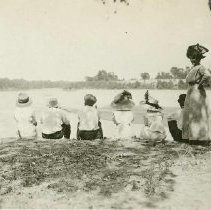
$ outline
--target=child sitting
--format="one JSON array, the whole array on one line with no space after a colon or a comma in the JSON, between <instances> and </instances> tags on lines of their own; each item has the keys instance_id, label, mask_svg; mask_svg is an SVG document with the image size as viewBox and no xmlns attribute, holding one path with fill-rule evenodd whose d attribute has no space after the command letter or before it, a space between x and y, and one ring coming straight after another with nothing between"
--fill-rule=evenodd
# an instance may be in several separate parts
<instances>
[{"instance_id":1,"label":"child sitting","mask_svg":"<svg viewBox=\"0 0 211 210\"><path fill-rule=\"evenodd\" d=\"M31 106L32 102L31 98L26 94L24 93L20 93L18 96L18 98L16 104L16 108L14 113L15 121L16 119L18 130L17 128L18 135L20 139L33 139L37 137L37 131L36 129L37 123L36 119L35 114Z\"/></svg>"},{"instance_id":2,"label":"child sitting","mask_svg":"<svg viewBox=\"0 0 211 210\"><path fill-rule=\"evenodd\" d=\"M93 105L95 104L97 100L95 96L91 94L87 94L84 98L84 107L80 112L79 110L78 118L79 120L77 132L77 139L80 140L89 140L102 139L103 137L103 133L100 120L99 114L97 109L98 108Z\"/></svg>"},{"instance_id":3,"label":"child sitting","mask_svg":"<svg viewBox=\"0 0 211 210\"><path fill-rule=\"evenodd\" d=\"M125 139L130 138L132 137L131 126L132 122L134 119L133 113L132 112L132 108L133 108L135 104L132 100L132 96L130 92L126 91L123 91L123 92L119 94L116 96L110 106L116 110L113 113L113 121L117 128L116 138L121 139Z\"/></svg>"},{"instance_id":4,"label":"child sitting","mask_svg":"<svg viewBox=\"0 0 211 210\"><path fill-rule=\"evenodd\" d=\"M145 95L145 104L148 104L149 106L144 116L144 127L142 127L140 134L140 139L147 140L155 142L162 141L166 138L166 134L165 129L163 123L163 117L162 108L159 106L158 101L152 98L149 99L147 95L148 93L148 91Z\"/></svg>"},{"instance_id":5,"label":"child sitting","mask_svg":"<svg viewBox=\"0 0 211 210\"><path fill-rule=\"evenodd\" d=\"M68 139L70 138L71 128L69 121L65 112L59 108L57 98L50 98L47 105L46 109L43 112L40 118L40 120L42 131L42 137L45 139L60 139L64 137Z\"/></svg>"},{"instance_id":6,"label":"child sitting","mask_svg":"<svg viewBox=\"0 0 211 210\"><path fill-rule=\"evenodd\" d=\"M186 94L182 94L180 95L179 96L178 102L179 104L181 109L175 113L172 114L168 116L167 121L168 119L168 124L169 130L175 142L176 141L182 142L186 142L189 140L182 139L182 128L183 112L184 104L186 96Z\"/></svg>"}]
</instances>

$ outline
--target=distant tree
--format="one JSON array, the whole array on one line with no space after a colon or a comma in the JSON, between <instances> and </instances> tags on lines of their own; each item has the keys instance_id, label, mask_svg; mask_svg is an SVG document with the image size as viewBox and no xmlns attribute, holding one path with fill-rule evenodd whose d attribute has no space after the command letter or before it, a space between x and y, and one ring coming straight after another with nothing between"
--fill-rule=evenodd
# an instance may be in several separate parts
<instances>
[{"instance_id":1,"label":"distant tree","mask_svg":"<svg viewBox=\"0 0 211 210\"><path fill-rule=\"evenodd\" d=\"M174 87L174 85L172 81L160 81L158 80L157 84L157 88L160 89L173 89Z\"/></svg>"},{"instance_id":2,"label":"distant tree","mask_svg":"<svg viewBox=\"0 0 211 210\"><path fill-rule=\"evenodd\" d=\"M116 80L114 81L118 80L118 76L113 73L115 72L108 72L107 75L108 80Z\"/></svg>"},{"instance_id":3,"label":"distant tree","mask_svg":"<svg viewBox=\"0 0 211 210\"><path fill-rule=\"evenodd\" d=\"M181 79L180 79L178 83L178 89L187 89L188 88L188 84Z\"/></svg>"},{"instance_id":4,"label":"distant tree","mask_svg":"<svg viewBox=\"0 0 211 210\"><path fill-rule=\"evenodd\" d=\"M149 80L150 78L150 76L148 72L144 72L140 74L141 78L145 81L145 80Z\"/></svg>"},{"instance_id":5,"label":"distant tree","mask_svg":"<svg viewBox=\"0 0 211 210\"><path fill-rule=\"evenodd\" d=\"M211 11L211 0L209 0L208 4Z\"/></svg>"},{"instance_id":6,"label":"distant tree","mask_svg":"<svg viewBox=\"0 0 211 210\"><path fill-rule=\"evenodd\" d=\"M116 75L112 72L108 72L104 70L99 70L101 71L98 71L97 75L93 77L88 76L86 77L85 78L86 81L115 81L119 80L117 75Z\"/></svg>"},{"instance_id":7,"label":"distant tree","mask_svg":"<svg viewBox=\"0 0 211 210\"><path fill-rule=\"evenodd\" d=\"M90 81L94 81L94 77L91 77L87 76L86 75L85 80L89 82Z\"/></svg>"},{"instance_id":8,"label":"distant tree","mask_svg":"<svg viewBox=\"0 0 211 210\"><path fill-rule=\"evenodd\" d=\"M168 72L159 72L155 78L158 79L171 79L174 77Z\"/></svg>"},{"instance_id":9,"label":"distant tree","mask_svg":"<svg viewBox=\"0 0 211 210\"><path fill-rule=\"evenodd\" d=\"M171 74L172 74L174 79L185 79L187 75L189 70L187 66L186 69L174 67L173 66L170 70Z\"/></svg>"},{"instance_id":10,"label":"distant tree","mask_svg":"<svg viewBox=\"0 0 211 210\"><path fill-rule=\"evenodd\" d=\"M96 76L96 80L107 80L107 72L105 70L102 70L98 71L98 72Z\"/></svg>"}]
</instances>

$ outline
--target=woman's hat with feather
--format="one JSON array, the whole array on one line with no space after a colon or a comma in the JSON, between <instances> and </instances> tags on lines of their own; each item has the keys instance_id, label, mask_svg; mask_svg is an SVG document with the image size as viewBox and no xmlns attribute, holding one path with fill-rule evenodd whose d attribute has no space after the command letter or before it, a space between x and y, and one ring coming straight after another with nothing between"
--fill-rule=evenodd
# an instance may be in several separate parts
<instances>
[{"instance_id":1,"label":"woman's hat with feather","mask_svg":"<svg viewBox=\"0 0 211 210\"><path fill-rule=\"evenodd\" d=\"M154 98L149 95L149 92L148 89L144 95L144 99L145 99L144 101L140 101L140 105L146 104L150 106L148 107L147 112L159 112L163 109L162 108L159 104L159 101L158 100Z\"/></svg>"},{"instance_id":2,"label":"woman's hat with feather","mask_svg":"<svg viewBox=\"0 0 211 210\"><path fill-rule=\"evenodd\" d=\"M189 46L187 50L186 56L190 59L201 59L205 58L204 54L208 52L209 50L203 46L197 43L197 44Z\"/></svg>"}]
</instances>

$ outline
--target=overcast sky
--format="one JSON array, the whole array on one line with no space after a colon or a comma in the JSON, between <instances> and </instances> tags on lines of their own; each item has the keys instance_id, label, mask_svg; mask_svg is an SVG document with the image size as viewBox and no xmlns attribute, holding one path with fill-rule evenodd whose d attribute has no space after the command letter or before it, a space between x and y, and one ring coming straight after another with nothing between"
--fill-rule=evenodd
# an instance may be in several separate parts
<instances>
[{"instance_id":1,"label":"overcast sky","mask_svg":"<svg viewBox=\"0 0 211 210\"><path fill-rule=\"evenodd\" d=\"M172 66L183 67L190 65L189 61L185 56L188 45L199 43L211 50L211 12L208 7L208 0L131 0L130 6L126 6L121 4L110 4L104 5L98 0L0 0L0 77L17 78L22 78L32 80L83 80L86 75L92 76L96 74L98 70L103 69L113 72L126 79L133 78L139 78L141 72L149 72L152 76L161 71L169 71ZM211 54L210 52L205 60L204 58L204 65L211 68Z\"/></svg>"}]
</instances>

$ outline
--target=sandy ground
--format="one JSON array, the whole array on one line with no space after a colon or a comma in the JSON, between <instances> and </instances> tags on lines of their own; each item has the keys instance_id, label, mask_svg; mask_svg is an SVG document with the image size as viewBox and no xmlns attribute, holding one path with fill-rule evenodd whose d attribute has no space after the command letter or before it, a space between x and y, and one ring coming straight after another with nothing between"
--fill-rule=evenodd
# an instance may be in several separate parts
<instances>
[{"instance_id":1,"label":"sandy ground","mask_svg":"<svg viewBox=\"0 0 211 210\"><path fill-rule=\"evenodd\" d=\"M1 208L67 208L100 209L186 209L210 209L211 203L210 194L211 196L211 157L210 148L206 148L198 146L192 146L170 142L155 145L135 139L121 141L108 139L104 140L88 141L64 140L59 141L53 140L43 141L39 140L35 141L14 141L14 139L10 139L11 141L1 143L0 146L0 191L1 197L0 204Z\"/></svg>"}]
</instances>

